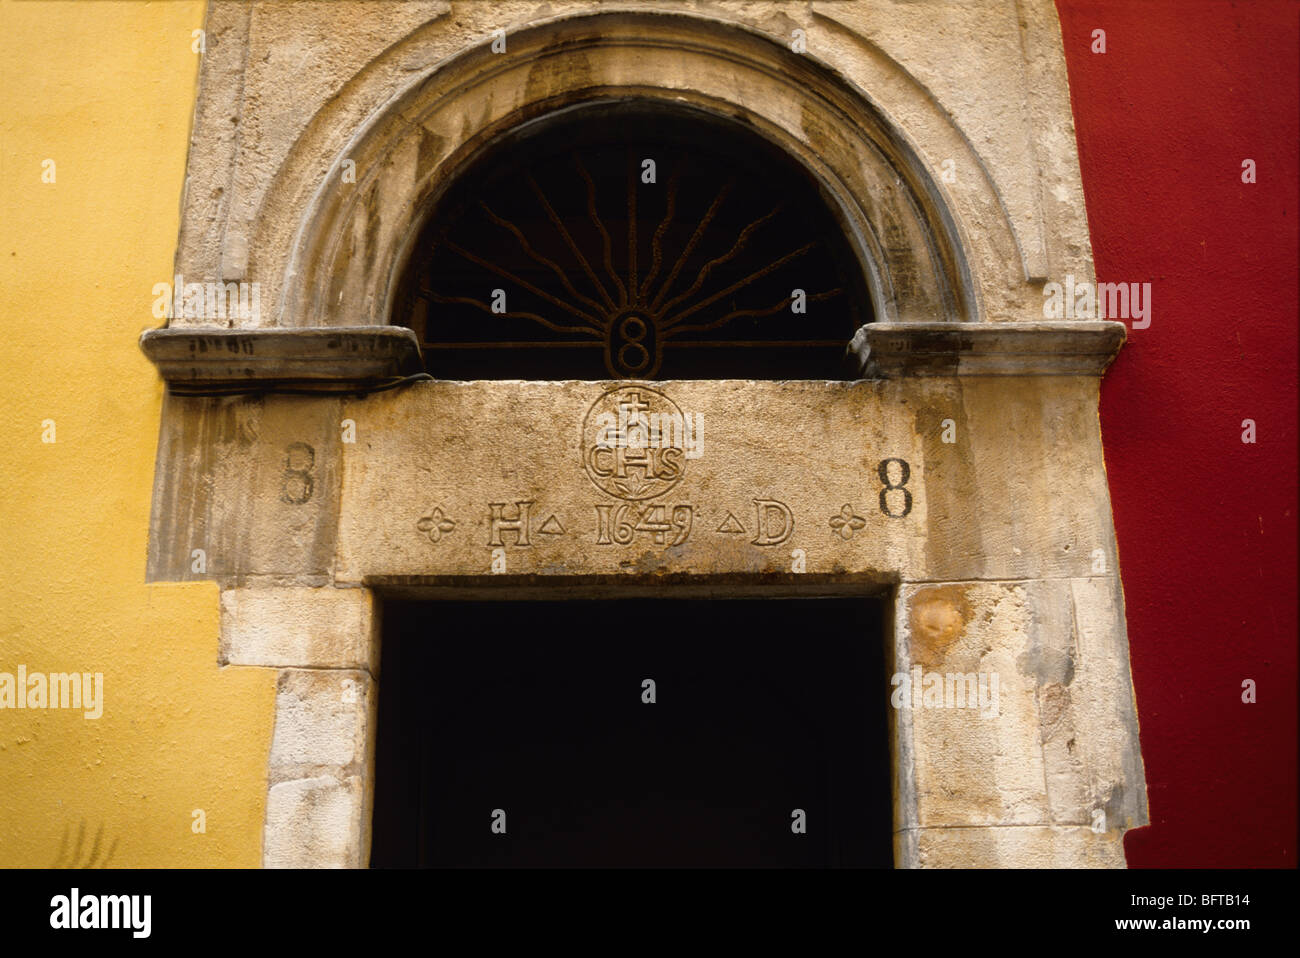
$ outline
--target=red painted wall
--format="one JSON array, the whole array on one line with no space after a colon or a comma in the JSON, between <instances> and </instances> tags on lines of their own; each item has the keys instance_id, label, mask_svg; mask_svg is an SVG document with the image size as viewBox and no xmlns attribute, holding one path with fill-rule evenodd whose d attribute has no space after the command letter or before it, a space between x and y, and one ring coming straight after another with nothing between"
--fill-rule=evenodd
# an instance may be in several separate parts
<instances>
[{"instance_id":1,"label":"red painted wall","mask_svg":"<svg viewBox=\"0 0 1300 958\"><path fill-rule=\"evenodd\" d=\"M1115 519L1152 825L1127 833L1126 848L1130 867L1296 866L1297 785L1297 168L1300 3L1268 0L1058 0L1098 282L1152 282L1151 326L1135 331L1102 384L1101 421ZM1242 704L1242 680L1257 681L1257 704ZM1257 444L1242 444L1243 419L1257 422ZM1257 162L1257 183L1242 184L1242 161ZM1092 53L1095 29L1105 30L1106 53Z\"/></svg>"}]
</instances>

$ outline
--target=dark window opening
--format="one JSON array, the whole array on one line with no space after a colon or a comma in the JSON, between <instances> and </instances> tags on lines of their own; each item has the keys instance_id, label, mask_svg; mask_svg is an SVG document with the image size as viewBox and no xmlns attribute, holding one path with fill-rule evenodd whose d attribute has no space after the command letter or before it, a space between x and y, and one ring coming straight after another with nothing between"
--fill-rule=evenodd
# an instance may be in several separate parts
<instances>
[{"instance_id":1,"label":"dark window opening","mask_svg":"<svg viewBox=\"0 0 1300 958\"><path fill-rule=\"evenodd\" d=\"M892 828L882 603L873 599L640 599L536 602L385 602L371 864L378 867L892 867ZM806 834L792 831L796 808L806 815ZM505 813L505 834L491 830L496 809ZM655 703L643 703L645 679L654 680Z\"/></svg>"},{"instance_id":2,"label":"dark window opening","mask_svg":"<svg viewBox=\"0 0 1300 958\"><path fill-rule=\"evenodd\" d=\"M857 375L847 344L873 313L860 266L818 184L797 162L748 127L691 110L667 110L633 102L570 110L506 136L458 178L438 200L416 242L397 289L393 321L417 330L431 375L445 379L845 379Z\"/></svg>"}]
</instances>

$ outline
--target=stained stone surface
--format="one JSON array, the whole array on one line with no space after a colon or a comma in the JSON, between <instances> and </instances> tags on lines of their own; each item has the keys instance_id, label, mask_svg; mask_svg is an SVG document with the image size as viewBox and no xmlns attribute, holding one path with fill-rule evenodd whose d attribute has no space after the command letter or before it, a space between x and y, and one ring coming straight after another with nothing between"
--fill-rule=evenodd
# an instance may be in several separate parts
<instances>
[{"instance_id":1,"label":"stained stone surface","mask_svg":"<svg viewBox=\"0 0 1300 958\"><path fill-rule=\"evenodd\" d=\"M482 141L530 114L604 94L661 97L744 118L787 146L839 199L877 269L881 319L1030 321L1041 316L1041 283L1068 274L1091 281L1093 270L1059 25L1051 0L862 0L858 2L666 2L363 0L291 5L212 0L175 269L192 281L240 280L260 283L264 313L246 326L351 325L383 322L390 268L433 191ZM503 33L506 51L493 53L491 43Z\"/></svg>"},{"instance_id":2,"label":"stained stone surface","mask_svg":"<svg viewBox=\"0 0 1300 958\"><path fill-rule=\"evenodd\" d=\"M1087 576L1096 550L1113 555L1104 474L1089 452L1096 449L1095 379L1043 378L1034 387L995 378L949 382L859 383L672 382L649 385L604 383L431 383L342 405L342 416L356 422L356 443L342 445L337 580L358 583L402 576L681 574L775 575L794 574L854 575L870 581ZM601 449L597 420L603 413L615 421L620 407L633 416L692 426L688 435L627 436L628 446ZM942 442L947 419L955 442Z\"/></svg>"},{"instance_id":3,"label":"stained stone surface","mask_svg":"<svg viewBox=\"0 0 1300 958\"><path fill-rule=\"evenodd\" d=\"M1118 576L1097 426L1095 377L974 377L870 382L433 382L359 399L178 400L175 473L213 546L208 576L223 583L223 645L230 660L289 668L278 709L272 776L330 774L342 784L365 773L365 702L342 705L341 675L370 690L378 629L372 611L374 589L534 588L583 582L664 593L703 581L714 589L836 589L894 594L893 673L997 677L996 709L917 708L894 713L895 800L900 864L930 865L989 856L1002 864L1122 864L1114 834L1147 821ZM187 570L193 536L178 536L154 558ZM287 532L242 549L239 538L254 520ZM230 436L218 458L206 453L213 436Z\"/></svg>"}]
</instances>

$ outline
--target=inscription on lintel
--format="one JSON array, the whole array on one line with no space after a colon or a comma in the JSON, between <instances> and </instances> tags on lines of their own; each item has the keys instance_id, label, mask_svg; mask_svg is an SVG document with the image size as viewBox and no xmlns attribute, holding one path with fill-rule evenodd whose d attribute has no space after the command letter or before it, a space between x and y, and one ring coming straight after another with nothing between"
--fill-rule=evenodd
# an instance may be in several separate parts
<instances>
[{"instance_id":1,"label":"inscription on lintel","mask_svg":"<svg viewBox=\"0 0 1300 958\"><path fill-rule=\"evenodd\" d=\"M602 498L575 505L573 496L500 493L465 516L453 515L446 503L430 503L415 520L413 528L437 550L463 536L464 544L491 550L494 571L505 571L507 550L562 550L564 542L596 547L591 556L623 546L636 548L741 543L765 549L785 545L803 528L803 540L831 550L866 533L870 512L897 521L912 514L914 500L909 460L896 456L875 459L861 472L859 500L828 506L820 495L750 495L747 501L684 494L700 476L706 479L723 470L706 458L706 423L725 420L709 418L700 410L684 409L661 389L633 383L609 388L588 407L581 423L577 469ZM546 489L571 483L561 460L555 472L527 475L516 487ZM808 530L795 517L801 505L808 511L823 510L824 519ZM729 464L728 436L715 437L715 454ZM804 550L796 550L800 566Z\"/></svg>"}]
</instances>

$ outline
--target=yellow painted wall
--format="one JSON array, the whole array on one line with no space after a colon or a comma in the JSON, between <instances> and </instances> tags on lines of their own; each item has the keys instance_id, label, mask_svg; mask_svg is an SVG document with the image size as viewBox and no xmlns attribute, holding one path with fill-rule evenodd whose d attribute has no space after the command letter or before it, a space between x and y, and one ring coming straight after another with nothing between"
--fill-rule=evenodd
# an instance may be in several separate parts
<instances>
[{"instance_id":1,"label":"yellow painted wall","mask_svg":"<svg viewBox=\"0 0 1300 958\"><path fill-rule=\"evenodd\" d=\"M103 672L106 705L101 719L87 720L80 711L0 709L0 866L50 866L73 861L78 835L84 833L78 864L89 862L97 836L96 862L119 866L258 865L274 698L274 670L218 667L218 593L214 583L144 585L150 499L163 387L136 345L139 332L152 325L152 284L170 280L199 58L191 49L191 32L202 26L203 2L0 2L0 476L0 670ZM54 419L56 443L42 443L42 421ZM55 183L41 182L44 159L55 160ZM206 834L191 830L194 809L206 814Z\"/></svg>"}]
</instances>

